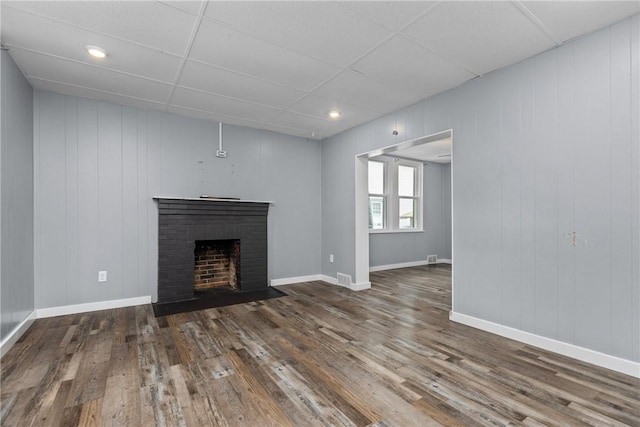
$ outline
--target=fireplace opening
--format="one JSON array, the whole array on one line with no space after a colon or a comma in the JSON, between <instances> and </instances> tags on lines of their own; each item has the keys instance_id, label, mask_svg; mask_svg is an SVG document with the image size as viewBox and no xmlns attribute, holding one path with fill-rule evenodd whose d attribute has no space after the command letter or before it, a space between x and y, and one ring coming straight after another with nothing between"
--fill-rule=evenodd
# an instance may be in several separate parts
<instances>
[{"instance_id":1,"label":"fireplace opening","mask_svg":"<svg viewBox=\"0 0 640 427\"><path fill-rule=\"evenodd\" d=\"M239 266L240 260L240 240L204 240L200 241L195 241L194 258L194 291L203 291L223 289L240 290L240 270Z\"/></svg>"}]
</instances>

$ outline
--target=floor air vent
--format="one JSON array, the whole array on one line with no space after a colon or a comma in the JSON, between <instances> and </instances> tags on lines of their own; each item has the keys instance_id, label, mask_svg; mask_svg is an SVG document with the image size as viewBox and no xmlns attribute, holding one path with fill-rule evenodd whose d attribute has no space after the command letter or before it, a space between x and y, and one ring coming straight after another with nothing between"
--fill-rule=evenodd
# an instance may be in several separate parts
<instances>
[{"instance_id":1,"label":"floor air vent","mask_svg":"<svg viewBox=\"0 0 640 427\"><path fill-rule=\"evenodd\" d=\"M429 264L433 264L437 263L437 255L428 255L427 258L427 263Z\"/></svg>"},{"instance_id":2,"label":"floor air vent","mask_svg":"<svg viewBox=\"0 0 640 427\"><path fill-rule=\"evenodd\" d=\"M352 286L351 285L351 276L346 274L341 273L337 273L337 281L338 285L348 287Z\"/></svg>"}]
</instances>

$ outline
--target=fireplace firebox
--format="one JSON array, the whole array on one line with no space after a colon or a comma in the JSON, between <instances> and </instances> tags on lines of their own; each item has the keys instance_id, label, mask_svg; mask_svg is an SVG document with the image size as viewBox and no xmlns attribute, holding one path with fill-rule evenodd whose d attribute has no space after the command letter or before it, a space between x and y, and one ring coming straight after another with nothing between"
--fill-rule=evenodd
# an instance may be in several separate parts
<instances>
[{"instance_id":1,"label":"fireplace firebox","mask_svg":"<svg viewBox=\"0 0 640 427\"><path fill-rule=\"evenodd\" d=\"M238 290L239 288L238 268L240 260L240 240L215 240L213 241L196 241L194 253L194 289L198 291L224 288Z\"/></svg>"}]
</instances>

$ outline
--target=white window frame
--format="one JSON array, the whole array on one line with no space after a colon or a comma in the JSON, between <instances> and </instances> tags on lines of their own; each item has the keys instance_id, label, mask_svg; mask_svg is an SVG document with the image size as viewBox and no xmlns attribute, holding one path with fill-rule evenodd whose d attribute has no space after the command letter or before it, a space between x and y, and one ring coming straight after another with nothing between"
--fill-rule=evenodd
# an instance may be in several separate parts
<instances>
[{"instance_id":1,"label":"white window frame","mask_svg":"<svg viewBox=\"0 0 640 427\"><path fill-rule=\"evenodd\" d=\"M394 158L387 156L379 156L368 160L370 161L385 162L385 195L369 194L369 196L385 196L386 222L384 229L369 229L369 234L386 233L402 233L423 232L423 162ZM415 192L415 197L404 196L400 197L398 189L398 167L402 165L415 168L414 184ZM417 201L416 206L416 212L415 227L411 228L400 228L399 223L400 221L399 202L401 198L412 198Z\"/></svg>"},{"instance_id":2,"label":"white window frame","mask_svg":"<svg viewBox=\"0 0 640 427\"><path fill-rule=\"evenodd\" d=\"M383 210L382 214L383 220L383 229L368 229L371 231L383 231L388 228L389 216L388 217L389 211L388 207L389 203L389 189L390 187L388 175L388 162L384 160L374 159L376 160L368 160L371 162L381 163L383 166L383 193L368 193L368 203L370 203L370 197L378 197L383 199Z\"/></svg>"}]
</instances>

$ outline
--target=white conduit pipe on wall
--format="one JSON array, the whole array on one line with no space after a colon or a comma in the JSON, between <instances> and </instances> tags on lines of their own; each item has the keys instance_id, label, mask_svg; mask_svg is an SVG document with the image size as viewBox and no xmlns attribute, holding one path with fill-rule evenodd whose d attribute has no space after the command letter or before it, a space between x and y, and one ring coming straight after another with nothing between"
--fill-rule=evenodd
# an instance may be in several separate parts
<instances>
[{"instance_id":1,"label":"white conduit pipe on wall","mask_svg":"<svg viewBox=\"0 0 640 427\"><path fill-rule=\"evenodd\" d=\"M219 148L216 153L217 158L218 157L225 158L227 155L226 151L223 150L222 133L222 122L219 122Z\"/></svg>"}]
</instances>

